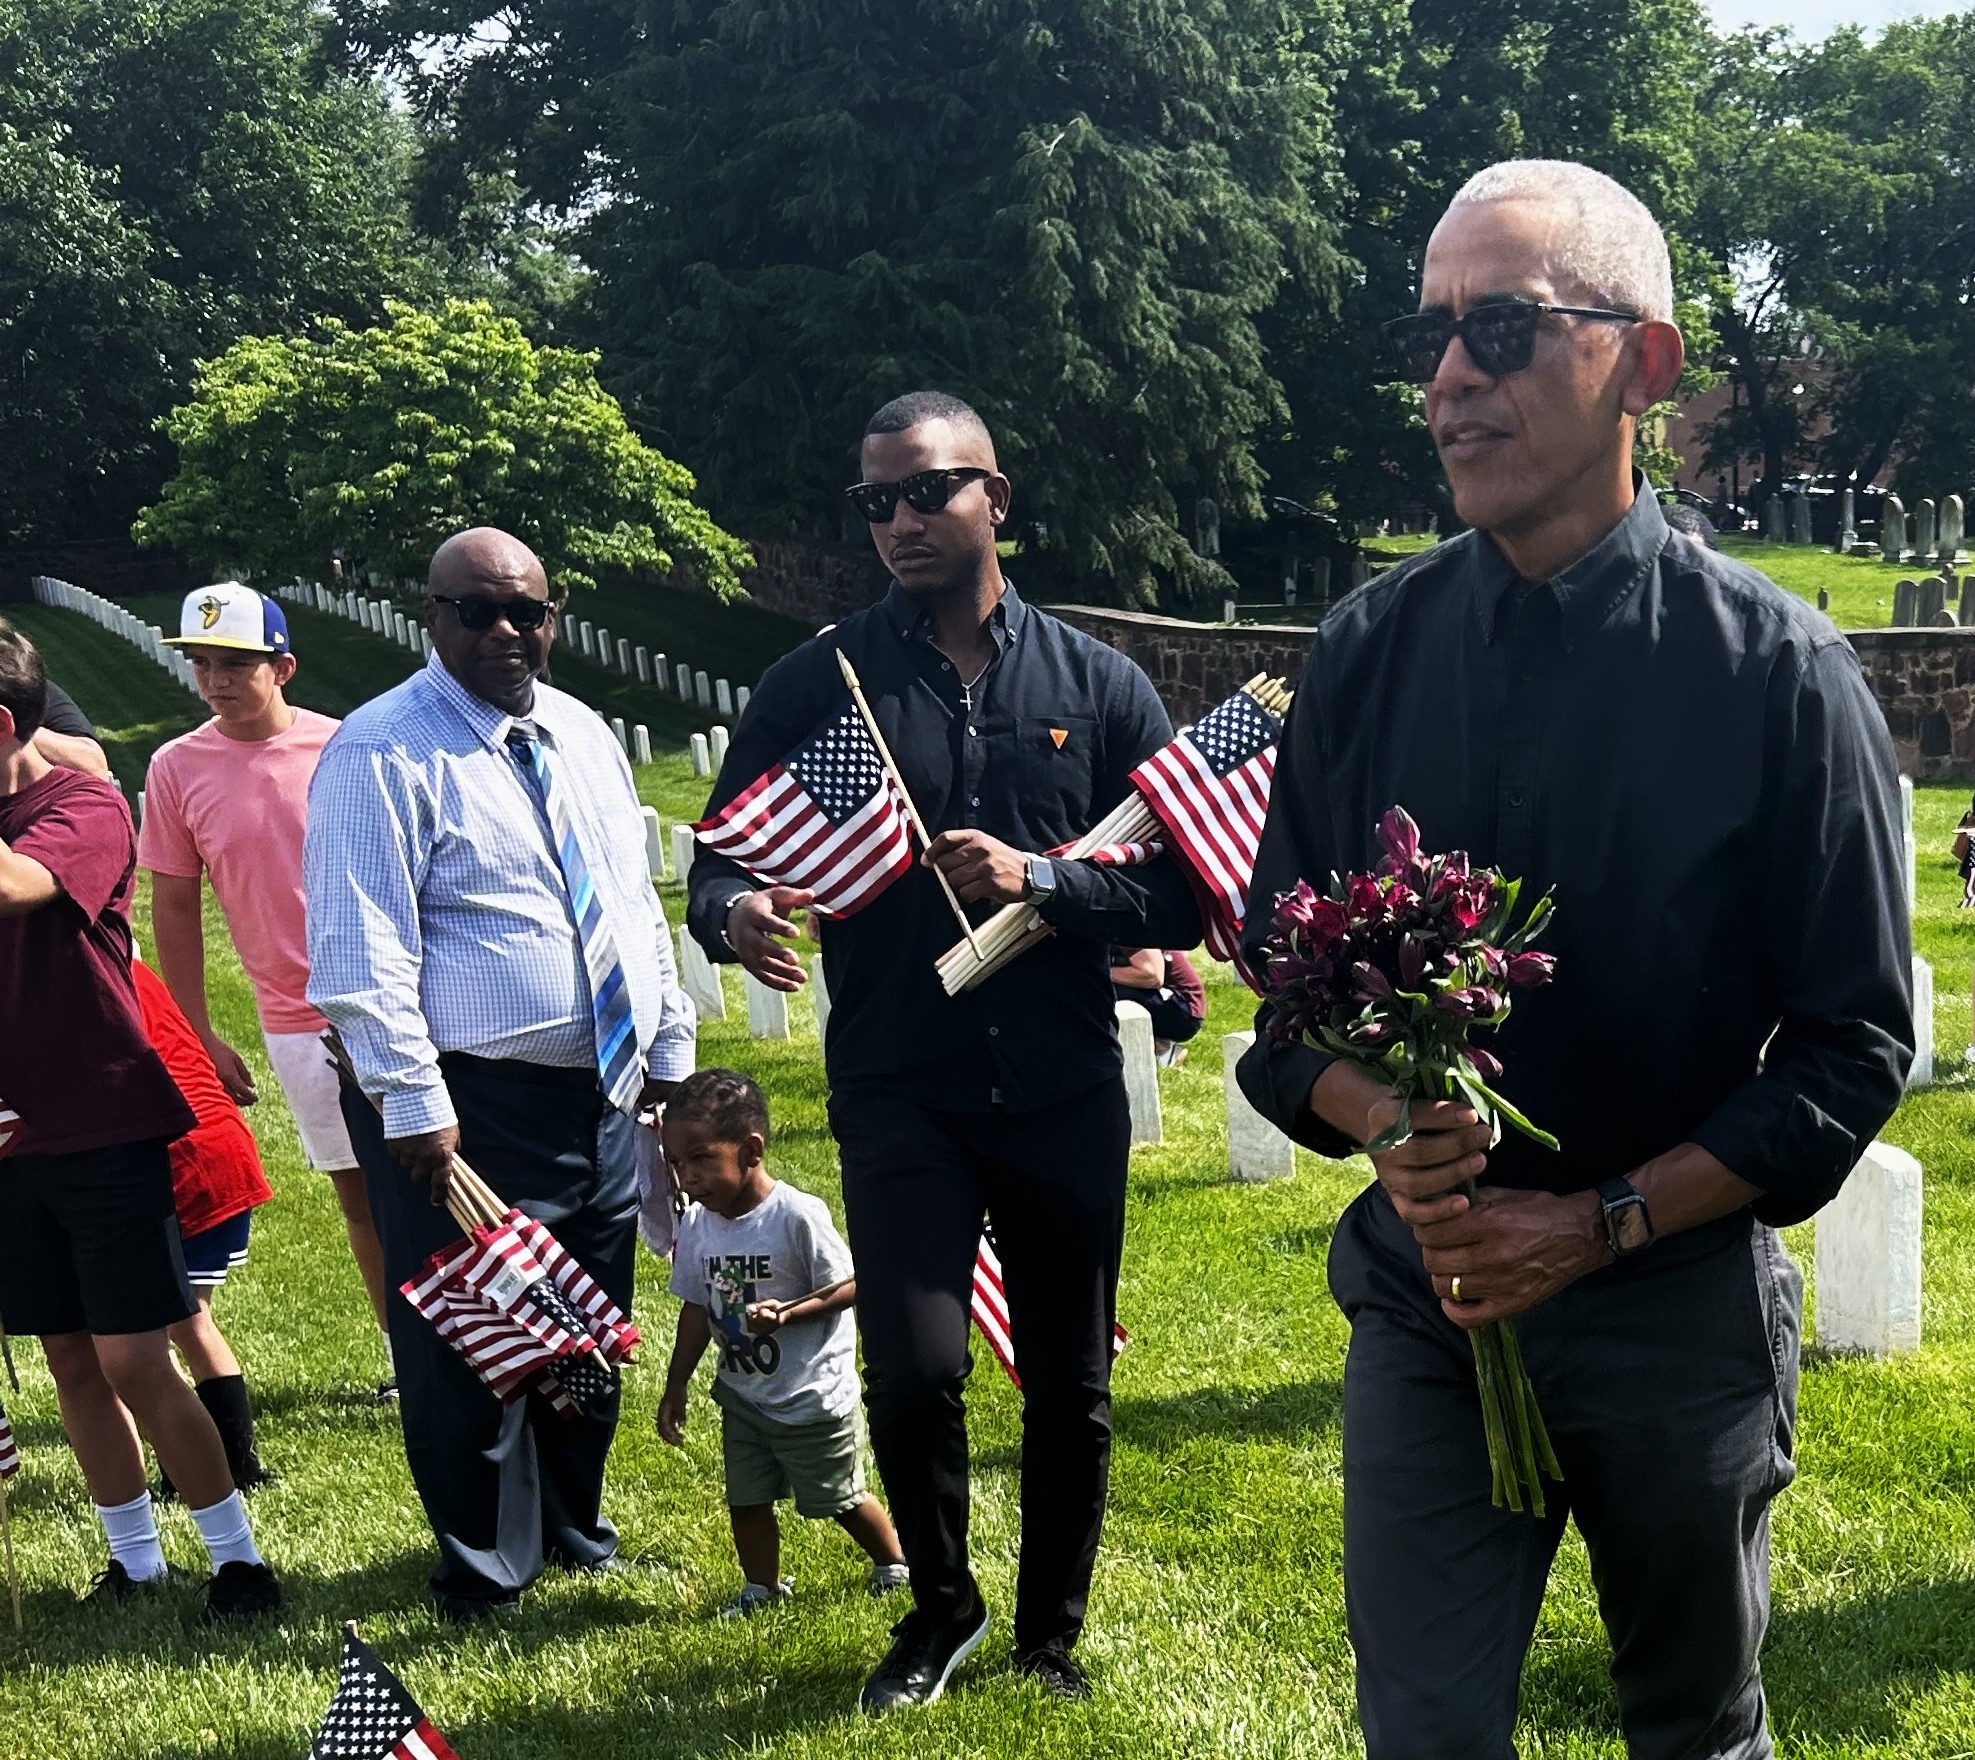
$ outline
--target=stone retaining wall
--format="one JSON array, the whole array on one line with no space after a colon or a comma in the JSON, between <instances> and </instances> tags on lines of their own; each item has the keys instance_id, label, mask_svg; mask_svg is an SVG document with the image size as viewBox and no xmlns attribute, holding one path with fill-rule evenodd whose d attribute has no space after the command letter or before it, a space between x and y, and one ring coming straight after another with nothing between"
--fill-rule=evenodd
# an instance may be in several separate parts
<instances>
[{"instance_id":1,"label":"stone retaining wall","mask_svg":"<svg viewBox=\"0 0 1975 1760\"><path fill-rule=\"evenodd\" d=\"M1975 780L1975 627L1848 631L1848 635L1890 729L1901 772L1925 780ZM1190 722L1259 670L1297 682L1311 639L1310 628L1275 625L1208 626L1154 615L1054 604L1046 609L1130 656L1147 671L1176 723Z\"/></svg>"},{"instance_id":2,"label":"stone retaining wall","mask_svg":"<svg viewBox=\"0 0 1975 1760\"><path fill-rule=\"evenodd\" d=\"M743 581L753 602L765 609L780 612L816 626L834 622L882 598L889 581L871 546L828 546L802 541L750 540L756 562Z\"/></svg>"}]
</instances>

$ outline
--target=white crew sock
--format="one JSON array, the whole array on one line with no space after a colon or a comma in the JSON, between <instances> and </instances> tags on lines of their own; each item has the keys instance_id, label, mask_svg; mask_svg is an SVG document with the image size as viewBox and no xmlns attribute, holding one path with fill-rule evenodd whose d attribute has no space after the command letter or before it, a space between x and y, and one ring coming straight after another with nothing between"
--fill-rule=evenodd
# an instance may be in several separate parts
<instances>
[{"instance_id":1,"label":"white crew sock","mask_svg":"<svg viewBox=\"0 0 1975 1760\"><path fill-rule=\"evenodd\" d=\"M255 1545L242 1499L237 1490L219 1503L191 1513L207 1549L215 1574L222 1565L233 1562L260 1564L263 1560Z\"/></svg>"},{"instance_id":2,"label":"white crew sock","mask_svg":"<svg viewBox=\"0 0 1975 1760\"><path fill-rule=\"evenodd\" d=\"M167 1567L155 1521L151 1494L146 1490L125 1504L110 1507L94 1506L106 1536L112 1560L122 1564L133 1582L153 1581L164 1577Z\"/></svg>"}]
</instances>

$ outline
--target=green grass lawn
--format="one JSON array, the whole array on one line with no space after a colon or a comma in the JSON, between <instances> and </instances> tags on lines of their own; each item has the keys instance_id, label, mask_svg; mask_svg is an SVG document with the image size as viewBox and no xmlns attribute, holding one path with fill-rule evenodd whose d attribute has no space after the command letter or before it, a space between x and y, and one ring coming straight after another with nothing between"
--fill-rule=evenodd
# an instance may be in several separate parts
<instances>
[{"instance_id":1,"label":"green grass lawn","mask_svg":"<svg viewBox=\"0 0 1975 1760\"><path fill-rule=\"evenodd\" d=\"M608 1501L638 1572L609 1582L544 1581L511 1626L456 1633L424 1604L429 1540L403 1463L395 1418L368 1402L380 1366L328 1187L303 1170L289 1119L272 1097L252 1114L278 1197L259 1214L251 1262L222 1295L219 1312L258 1393L264 1455L282 1477L252 1500L260 1539L287 1579L291 1610L277 1627L219 1635L198 1628L192 1583L146 1607L94 1612L74 1603L103 1552L36 1348L17 1345L25 1387L9 1401L28 1463L11 1485L28 1632L0 1640L1 1751L76 1760L295 1760L331 1693L340 1622L355 1618L466 1760L643 1760L742 1753L791 1760L1132 1756L1284 1760L1358 1753L1339 1581L1339 1390L1347 1331L1325 1292L1324 1257L1333 1222L1366 1173L1300 1155L1295 1179L1260 1189L1226 1182L1218 1037L1248 1022L1246 995L1213 968L1210 1020L1188 1064L1163 1076L1167 1141L1134 1153L1122 1313L1134 1339L1117 1368L1114 1496L1085 1651L1098 1687L1089 1706L1055 1707L1005 1674L1016 1537L1017 1400L984 1351L972 1387L976 1558L1001 1624L954 1694L930 1713L869 1726L849 1709L896 1610L868 1601L856 1550L831 1524L785 1523L795 1602L741 1626L709 1617L738 1584L720 1492L716 1416L701 1384L684 1456L665 1450L650 1429L674 1315L658 1262L642 1266L638 1313L649 1343L631 1375ZM1965 1067L1975 920L1960 913L1947 843L1964 791L1923 786L1916 811L1924 863L1917 945L1936 964L1938 1087L1909 1099L1886 1132L1928 1166L1926 1347L1896 1364L1807 1358L1799 1435L1801 1478L1775 1507L1775 1625L1765 1663L1780 1752L1802 1758L1975 1754L1975 1190L1967 1150L1975 1099ZM1622 1755L1584 1553L1571 1541L1562 1556L1526 1673L1521 1752L1547 1760L1616 1760ZM731 1021L703 1026L701 1057L754 1071L777 1111L776 1170L838 1203L812 1009L800 998L788 1044L751 1043L730 974ZM107 729L119 749L138 750L184 694L132 658L120 669L29 615L93 714L127 701ZM214 1011L273 1093L242 976L214 936ZM696 812L704 786L671 754L639 775L641 791L670 817ZM163 1516L167 1553L189 1570L201 1556L188 1518L175 1508ZM1813 1228L1790 1237L1808 1267Z\"/></svg>"}]
</instances>

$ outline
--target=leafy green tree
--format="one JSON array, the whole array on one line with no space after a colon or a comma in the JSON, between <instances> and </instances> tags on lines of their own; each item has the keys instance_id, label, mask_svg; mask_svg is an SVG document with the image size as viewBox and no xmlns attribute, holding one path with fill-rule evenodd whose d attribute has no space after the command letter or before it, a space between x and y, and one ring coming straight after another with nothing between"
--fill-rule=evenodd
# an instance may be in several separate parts
<instances>
[{"instance_id":1,"label":"leafy green tree","mask_svg":"<svg viewBox=\"0 0 1975 1760\"><path fill-rule=\"evenodd\" d=\"M592 586L599 571L682 569L723 598L735 594L749 553L692 501L693 475L637 438L595 378L595 356L530 344L519 325L478 303L452 301L437 316L394 304L384 325L359 331L330 319L305 337L247 337L198 371L192 398L164 423L179 453L178 470L134 528L140 542L170 545L189 557L273 576L323 576L334 550L355 566L396 578L420 574L439 541L468 525L500 525L536 548L558 586Z\"/></svg>"},{"instance_id":2,"label":"leafy green tree","mask_svg":"<svg viewBox=\"0 0 1975 1760\"><path fill-rule=\"evenodd\" d=\"M1281 0L687 0L659 9L634 0L541 0L501 10L508 34L462 50L437 71L411 48L434 34L465 40L494 9L432 0L346 0L342 16L359 45L397 54L396 70L459 139L509 152L532 198L577 211L607 378L635 419L697 465L715 505L756 534L837 533L863 418L897 392L932 384L973 400L993 427L1018 489L1018 515L1075 576L1108 578L1129 599L1207 588L1225 578L1192 555L1180 511L1205 492L1232 509L1255 506L1261 479L1253 443L1286 415L1259 324L1277 301L1328 302L1341 269L1325 214L1333 202L1327 63L1292 37ZM1340 32L1347 7L1325 0Z\"/></svg>"}]
</instances>

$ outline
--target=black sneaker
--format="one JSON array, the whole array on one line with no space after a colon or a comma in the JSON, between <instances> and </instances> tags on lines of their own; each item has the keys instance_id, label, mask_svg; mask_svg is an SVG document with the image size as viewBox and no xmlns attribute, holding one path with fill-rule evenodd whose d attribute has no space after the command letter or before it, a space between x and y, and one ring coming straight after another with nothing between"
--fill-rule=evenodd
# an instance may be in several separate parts
<instances>
[{"instance_id":1,"label":"black sneaker","mask_svg":"<svg viewBox=\"0 0 1975 1760\"><path fill-rule=\"evenodd\" d=\"M1045 1647L1016 1657L1012 1665L1016 1675L1033 1681L1051 1696L1065 1700L1085 1700L1091 1697L1091 1686L1085 1671L1067 1652L1055 1647Z\"/></svg>"},{"instance_id":2,"label":"black sneaker","mask_svg":"<svg viewBox=\"0 0 1975 1760\"><path fill-rule=\"evenodd\" d=\"M983 1602L975 1613L947 1623L937 1623L915 1609L893 1628L894 1642L883 1661L867 1680L860 1696L860 1710L874 1716L903 1705L930 1705L940 1698L952 1674L983 1642L990 1626L990 1615Z\"/></svg>"},{"instance_id":3,"label":"black sneaker","mask_svg":"<svg viewBox=\"0 0 1975 1760\"><path fill-rule=\"evenodd\" d=\"M394 1376L379 1384L374 1394L375 1402L380 1405L396 1406L400 1403L399 1383Z\"/></svg>"},{"instance_id":4,"label":"black sneaker","mask_svg":"<svg viewBox=\"0 0 1975 1760\"><path fill-rule=\"evenodd\" d=\"M254 1564L234 1559L220 1567L209 1582L204 1620L208 1623L253 1619L278 1612L284 1603L281 1588L270 1567L263 1563Z\"/></svg>"},{"instance_id":5,"label":"black sneaker","mask_svg":"<svg viewBox=\"0 0 1975 1760\"><path fill-rule=\"evenodd\" d=\"M139 1594L153 1592L163 1586L167 1579L162 1577L140 1581L132 1578L121 1561L113 1559L92 1580L89 1588L81 1597L83 1604L100 1606L119 1605Z\"/></svg>"}]
</instances>

